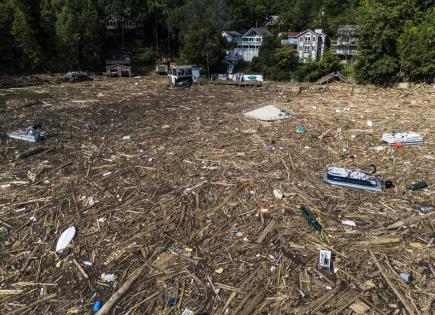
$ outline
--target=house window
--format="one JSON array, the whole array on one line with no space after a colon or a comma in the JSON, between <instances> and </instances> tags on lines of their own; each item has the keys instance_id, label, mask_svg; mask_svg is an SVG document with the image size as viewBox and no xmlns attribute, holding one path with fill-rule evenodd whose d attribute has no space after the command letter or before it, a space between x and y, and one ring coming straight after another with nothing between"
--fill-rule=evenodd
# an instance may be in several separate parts
<instances>
[{"instance_id":1,"label":"house window","mask_svg":"<svg viewBox=\"0 0 435 315\"><path fill-rule=\"evenodd\" d=\"M313 36L312 39L315 43L316 40L316 37Z\"/></svg>"},{"instance_id":2,"label":"house window","mask_svg":"<svg viewBox=\"0 0 435 315\"><path fill-rule=\"evenodd\" d=\"M310 36L306 36L305 38L305 42L308 43L310 42Z\"/></svg>"},{"instance_id":3,"label":"house window","mask_svg":"<svg viewBox=\"0 0 435 315\"><path fill-rule=\"evenodd\" d=\"M261 40L261 38L257 38L257 42L260 42Z\"/></svg>"},{"instance_id":4,"label":"house window","mask_svg":"<svg viewBox=\"0 0 435 315\"><path fill-rule=\"evenodd\" d=\"M308 45L304 45L304 52L310 52L310 46Z\"/></svg>"}]
</instances>

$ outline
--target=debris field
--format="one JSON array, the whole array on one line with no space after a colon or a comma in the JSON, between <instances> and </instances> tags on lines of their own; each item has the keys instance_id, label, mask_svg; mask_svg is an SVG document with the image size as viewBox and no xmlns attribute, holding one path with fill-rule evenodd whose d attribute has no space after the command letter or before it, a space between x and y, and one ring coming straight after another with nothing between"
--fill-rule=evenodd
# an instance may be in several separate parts
<instances>
[{"instance_id":1,"label":"debris field","mask_svg":"<svg viewBox=\"0 0 435 315\"><path fill-rule=\"evenodd\" d=\"M435 189L435 88L427 85L418 85L409 89L381 88L340 83L305 87L276 83L250 88L203 84L180 90L170 88L166 77L147 76L139 78L102 79L86 82L36 85L17 89L51 96L33 103L10 99L0 107L0 314L91 314L98 300L102 306L97 314L319 314L433 314L435 307L434 223ZM325 169L331 166L365 170L374 164L378 175L393 182L394 187L377 193L331 186L322 181ZM394 146L381 142L382 133L400 130L417 132L424 136L424 142L416 145ZM266 123L242 114L265 105L274 105L289 112L289 117ZM8 138L7 132L23 129L39 123L47 135L47 139L34 143ZM55 251L61 233L71 227L75 235L63 250ZM332 252L332 270L319 269L320 250ZM300 211L301 204L312 213L323 229L317 232ZM428 187L414 191L407 188L413 181L428 182ZM19 153L39 146L44 147L29 157ZM15 89L2 89L0 93L11 93Z\"/></svg>"}]
</instances>

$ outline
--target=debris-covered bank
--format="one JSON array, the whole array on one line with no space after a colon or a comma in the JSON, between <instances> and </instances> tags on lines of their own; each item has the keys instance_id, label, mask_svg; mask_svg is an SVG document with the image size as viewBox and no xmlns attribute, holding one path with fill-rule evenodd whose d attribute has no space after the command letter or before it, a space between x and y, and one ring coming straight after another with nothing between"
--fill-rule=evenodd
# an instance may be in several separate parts
<instances>
[{"instance_id":1,"label":"debris-covered bank","mask_svg":"<svg viewBox=\"0 0 435 315\"><path fill-rule=\"evenodd\" d=\"M110 79L23 88L52 96L32 106L20 107L0 106L1 177L0 182L0 314L107 314L307 314L430 314L433 309L435 278L434 254L435 130L434 89L427 85L405 90L355 86L343 84L306 88L278 84L246 89L230 86L197 85L183 90L169 88L167 78L155 77ZM323 177L328 167L366 170L375 165L377 175L392 181L394 187L380 192L347 189L325 183ZM37 144L9 138L7 132L24 129L40 123L49 137ZM292 114L282 119L266 122L247 117L243 114L265 105L273 105ZM381 141L382 134L413 131L424 136L424 142L413 145L395 146ZM17 154L42 145L45 149L17 160ZM410 190L412 183L423 181L428 185L422 189ZM302 203L309 212L300 212Z\"/></svg>"}]
</instances>

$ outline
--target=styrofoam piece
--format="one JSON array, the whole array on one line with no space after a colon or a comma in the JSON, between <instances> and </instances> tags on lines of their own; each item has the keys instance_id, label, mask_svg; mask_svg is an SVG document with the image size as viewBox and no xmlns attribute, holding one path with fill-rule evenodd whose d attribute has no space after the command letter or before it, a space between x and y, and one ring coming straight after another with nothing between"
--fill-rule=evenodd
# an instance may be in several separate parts
<instances>
[{"instance_id":1,"label":"styrofoam piece","mask_svg":"<svg viewBox=\"0 0 435 315\"><path fill-rule=\"evenodd\" d=\"M275 198L280 200L283 199L284 195L279 189L275 189L274 188L273 193L275 197Z\"/></svg>"},{"instance_id":2,"label":"styrofoam piece","mask_svg":"<svg viewBox=\"0 0 435 315\"><path fill-rule=\"evenodd\" d=\"M243 115L247 116L247 117L263 121L273 121L278 120L285 119L290 117L290 113L277 107L273 105L267 105L248 112Z\"/></svg>"},{"instance_id":3,"label":"styrofoam piece","mask_svg":"<svg viewBox=\"0 0 435 315\"><path fill-rule=\"evenodd\" d=\"M319 267L320 269L324 269L331 270L332 260L332 252L328 250L320 250L319 259Z\"/></svg>"},{"instance_id":4,"label":"styrofoam piece","mask_svg":"<svg viewBox=\"0 0 435 315\"><path fill-rule=\"evenodd\" d=\"M423 143L424 139L422 135L418 133L411 131L407 132L395 133L384 133L381 140L389 144L396 144L398 143L404 145L410 145Z\"/></svg>"},{"instance_id":5,"label":"styrofoam piece","mask_svg":"<svg viewBox=\"0 0 435 315\"><path fill-rule=\"evenodd\" d=\"M76 234L76 230L74 226L71 226L64 231L59 238L57 243L56 246L56 252L61 252L67 248L67 247L71 242L75 236Z\"/></svg>"},{"instance_id":6,"label":"styrofoam piece","mask_svg":"<svg viewBox=\"0 0 435 315\"><path fill-rule=\"evenodd\" d=\"M353 226L351 227L356 227L356 223L354 221L350 220L343 220L340 222L344 225Z\"/></svg>"}]
</instances>

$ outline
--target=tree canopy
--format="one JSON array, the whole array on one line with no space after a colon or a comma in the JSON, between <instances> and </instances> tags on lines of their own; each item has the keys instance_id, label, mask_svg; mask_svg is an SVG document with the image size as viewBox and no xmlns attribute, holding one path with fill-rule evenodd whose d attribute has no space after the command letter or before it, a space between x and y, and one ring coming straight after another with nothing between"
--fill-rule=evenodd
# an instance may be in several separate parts
<instances>
[{"instance_id":1,"label":"tree canopy","mask_svg":"<svg viewBox=\"0 0 435 315\"><path fill-rule=\"evenodd\" d=\"M310 28L322 28L329 37L333 38L340 24L359 24L359 54L355 64L355 73L359 81L380 84L388 84L404 78L412 80L432 80L434 72L434 9L432 0L271 0L266 2L261 0L4 0L0 2L0 25L3 31L0 35L0 73L13 73L55 71L65 71L74 69L101 70L105 59L127 52L134 54L137 63L152 64L155 57L167 57L204 66L208 63L212 69L217 69L228 47L219 35L224 29L243 33L252 27L261 26L270 15L279 15L279 24L269 27L276 36L279 32L300 31ZM253 66L278 80L288 77L282 73L274 76L275 70L294 66L290 49L278 47L267 47ZM105 21L110 15L136 21L141 28L135 32L114 35L106 30Z\"/></svg>"}]
</instances>

